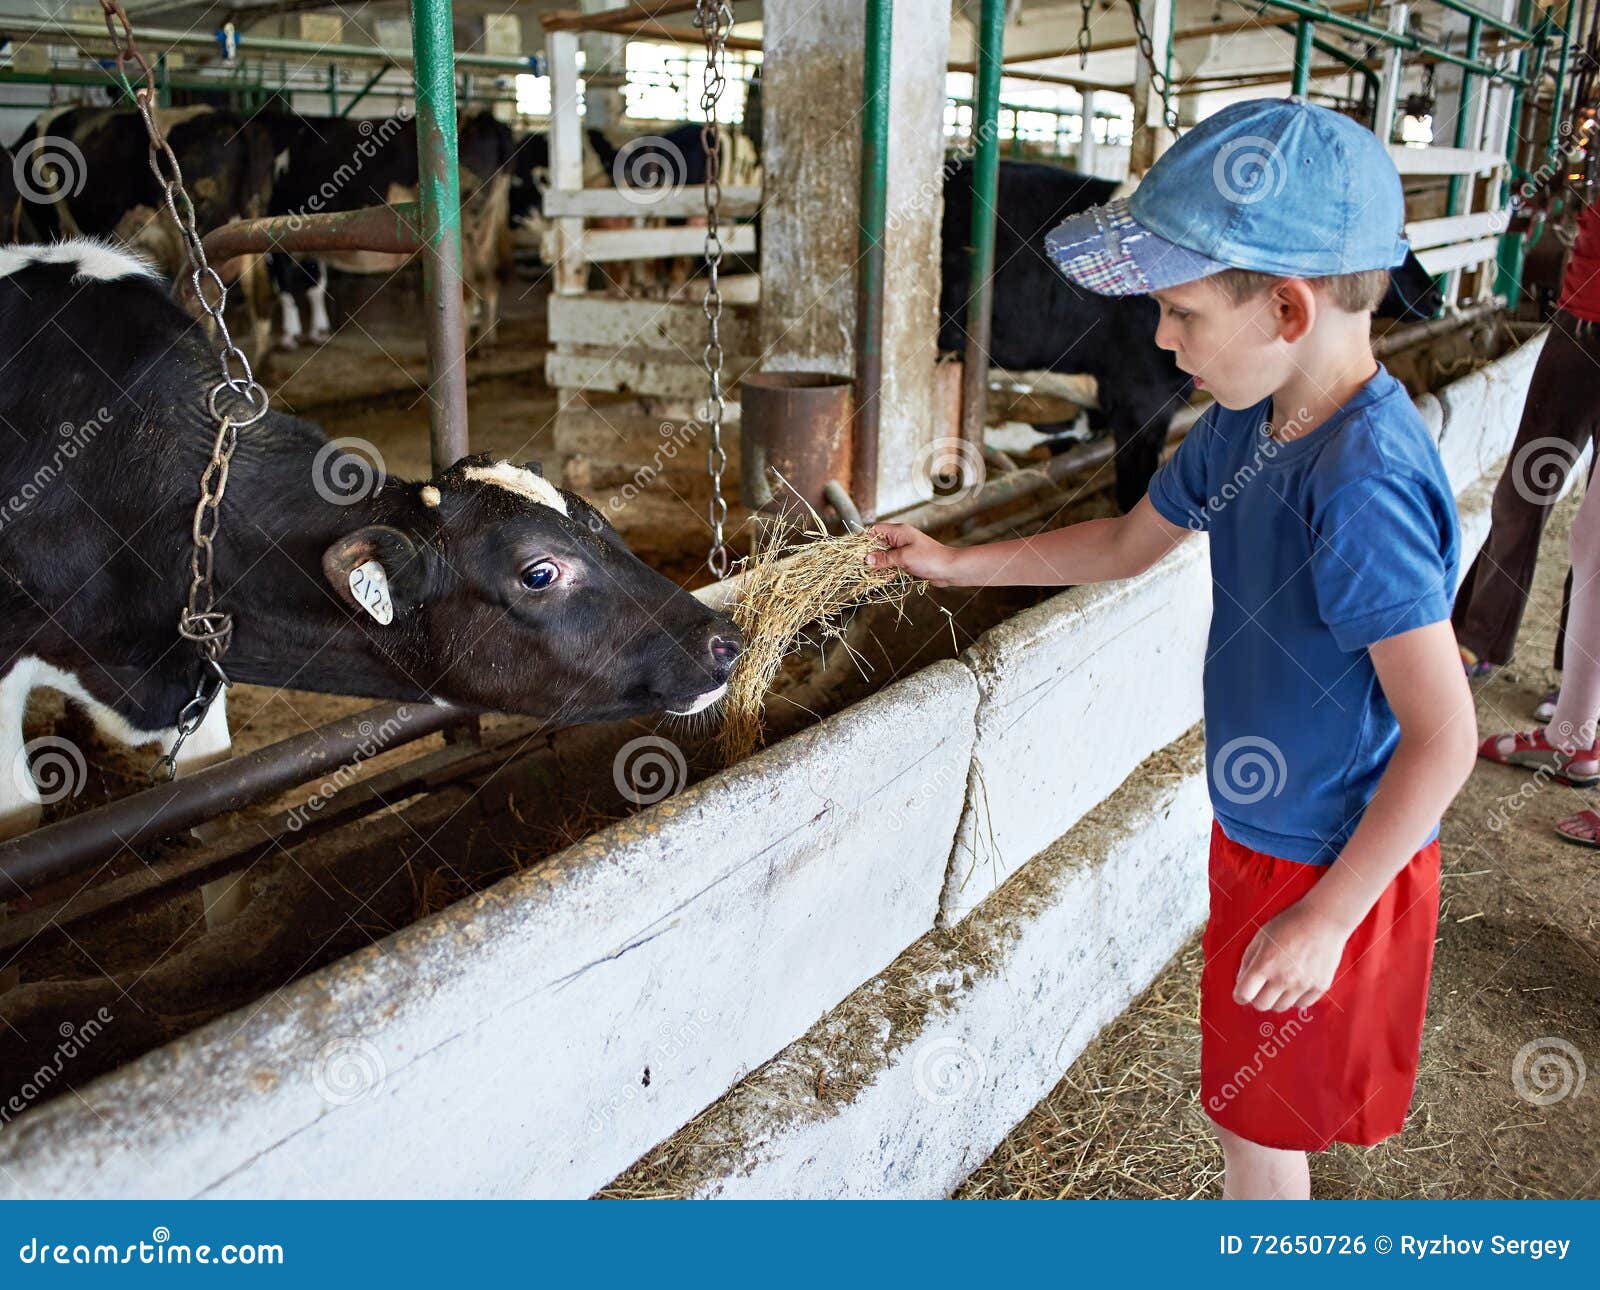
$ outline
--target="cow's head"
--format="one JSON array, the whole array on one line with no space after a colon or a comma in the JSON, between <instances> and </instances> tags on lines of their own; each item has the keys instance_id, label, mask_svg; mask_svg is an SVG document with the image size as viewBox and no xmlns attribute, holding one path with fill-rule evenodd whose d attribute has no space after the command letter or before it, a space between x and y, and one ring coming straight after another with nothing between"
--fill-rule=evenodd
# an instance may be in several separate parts
<instances>
[{"instance_id":1,"label":"cow's head","mask_svg":"<svg viewBox=\"0 0 1600 1290\"><path fill-rule=\"evenodd\" d=\"M426 484L392 482L381 492L382 522L359 526L326 548L322 569L334 591L354 610L373 645L433 698L468 707L529 715L563 725L665 712L682 715L700 711L721 697L741 648L740 633L729 618L713 611L632 555L612 526L586 501L547 482L535 466L517 466L481 455L466 458Z\"/></svg>"}]
</instances>

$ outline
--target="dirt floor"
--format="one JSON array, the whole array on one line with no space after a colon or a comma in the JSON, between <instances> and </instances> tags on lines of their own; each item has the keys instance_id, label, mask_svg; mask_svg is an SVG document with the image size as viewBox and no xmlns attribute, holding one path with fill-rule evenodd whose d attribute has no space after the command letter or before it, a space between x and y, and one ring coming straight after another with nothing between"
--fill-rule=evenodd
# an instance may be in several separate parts
<instances>
[{"instance_id":1,"label":"dirt floor","mask_svg":"<svg viewBox=\"0 0 1600 1290\"><path fill-rule=\"evenodd\" d=\"M1600 1195L1600 1069L1600 1031L1600 854L1561 841L1551 823L1594 802L1595 794L1537 782L1525 773L1481 762L1443 822L1444 901L1417 1091L1405 1134L1373 1150L1339 1147L1312 1159L1313 1194L1320 1197L1427 1198L1594 1198ZM1199 945L1196 937L1124 1016L1099 1036L1053 1091L1005 1140L957 1193L970 1198L1195 1197L1219 1193L1222 1161L1197 1098ZM1516 661L1477 688L1481 733L1529 728L1533 706L1555 678L1550 668L1575 492L1558 507L1544 541L1535 589L1519 639Z\"/></svg>"}]
</instances>

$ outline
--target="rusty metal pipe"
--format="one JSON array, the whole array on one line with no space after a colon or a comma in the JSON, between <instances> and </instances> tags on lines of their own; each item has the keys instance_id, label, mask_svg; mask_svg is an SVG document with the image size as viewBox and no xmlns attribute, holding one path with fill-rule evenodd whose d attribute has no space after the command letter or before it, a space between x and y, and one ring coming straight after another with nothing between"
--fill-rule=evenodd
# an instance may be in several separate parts
<instances>
[{"instance_id":1,"label":"rusty metal pipe","mask_svg":"<svg viewBox=\"0 0 1600 1290\"><path fill-rule=\"evenodd\" d=\"M369 251L412 255L423 245L421 207L414 202L311 215L286 215L239 221L221 226L204 236L203 245L208 260L221 274L229 261L242 257L270 252L309 253L324 251Z\"/></svg>"},{"instance_id":2,"label":"rusty metal pipe","mask_svg":"<svg viewBox=\"0 0 1600 1290\"><path fill-rule=\"evenodd\" d=\"M379 705L329 725L234 758L178 780L154 786L0 844L0 892L29 891L215 817L268 799L309 780L439 731L464 717L460 709L421 702Z\"/></svg>"}]
</instances>

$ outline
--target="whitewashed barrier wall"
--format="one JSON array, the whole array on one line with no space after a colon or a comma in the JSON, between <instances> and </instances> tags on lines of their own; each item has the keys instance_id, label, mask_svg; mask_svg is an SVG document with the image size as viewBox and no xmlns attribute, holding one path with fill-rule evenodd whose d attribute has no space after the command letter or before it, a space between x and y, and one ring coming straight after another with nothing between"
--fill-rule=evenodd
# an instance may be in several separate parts
<instances>
[{"instance_id":1,"label":"whitewashed barrier wall","mask_svg":"<svg viewBox=\"0 0 1600 1290\"><path fill-rule=\"evenodd\" d=\"M1126 587L1071 590L993 630L960 662L943 662L481 894L63 1097L25 1113L0 1131L0 1196L586 1195L705 1109L746 1136L692 1180L700 1194L944 1194L1049 1087L1099 1028L1147 983L1203 916L1202 844L1209 817L1200 767L1118 791L1122 813L1108 824L1089 813L1145 757L1197 722L1205 619L1203 542ZM1507 450L1540 338L1423 404L1461 497L1466 564L1487 527L1488 467ZM781 1122L762 1118L764 1079L806 1055L822 1024L884 1004L882 976L912 964L894 983L926 1023L898 1034L888 1019L852 1031L844 1052L857 1092ZM932 1052L982 1065L981 1094L958 1114L922 1096ZM935 962L950 947L990 944L991 958Z\"/></svg>"}]
</instances>

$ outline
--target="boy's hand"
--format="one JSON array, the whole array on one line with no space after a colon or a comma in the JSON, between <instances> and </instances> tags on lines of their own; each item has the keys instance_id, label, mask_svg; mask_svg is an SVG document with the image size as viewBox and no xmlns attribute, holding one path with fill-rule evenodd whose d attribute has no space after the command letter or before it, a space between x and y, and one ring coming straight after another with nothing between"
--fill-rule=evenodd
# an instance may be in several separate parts
<instances>
[{"instance_id":1,"label":"boy's hand","mask_svg":"<svg viewBox=\"0 0 1600 1290\"><path fill-rule=\"evenodd\" d=\"M1264 1011L1279 1011L1312 1006L1332 984L1349 933L1302 900L1288 907L1261 927L1244 954L1234 993L1235 1002Z\"/></svg>"},{"instance_id":2,"label":"boy's hand","mask_svg":"<svg viewBox=\"0 0 1600 1290\"><path fill-rule=\"evenodd\" d=\"M926 581L936 586L958 585L956 574L959 553L910 525L898 523L882 523L871 526L870 531L886 543L888 549L870 552L867 557L868 566L879 569L899 569L916 579Z\"/></svg>"}]
</instances>

